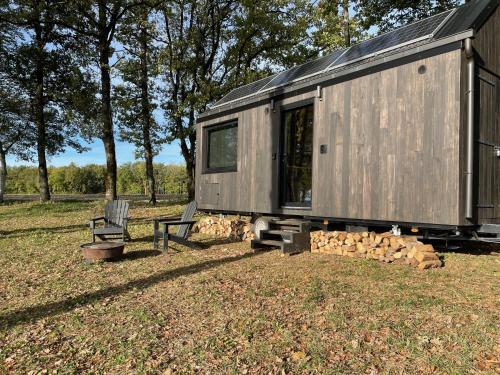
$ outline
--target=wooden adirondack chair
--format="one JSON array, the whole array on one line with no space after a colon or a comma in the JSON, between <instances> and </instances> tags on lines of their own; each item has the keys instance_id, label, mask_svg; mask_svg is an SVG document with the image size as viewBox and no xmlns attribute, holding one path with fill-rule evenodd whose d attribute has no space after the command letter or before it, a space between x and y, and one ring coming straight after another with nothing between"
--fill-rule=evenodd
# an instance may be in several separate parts
<instances>
[{"instance_id":1,"label":"wooden adirondack chair","mask_svg":"<svg viewBox=\"0 0 500 375\"><path fill-rule=\"evenodd\" d=\"M90 226L92 233L92 240L94 243L97 235L101 240L107 237L121 238L124 241L131 238L127 229L129 217L128 218L129 203L122 200L115 200L106 204L104 217L98 217L90 219ZM96 227L96 222L103 221L103 227Z\"/></svg>"},{"instance_id":2,"label":"wooden adirondack chair","mask_svg":"<svg viewBox=\"0 0 500 375\"><path fill-rule=\"evenodd\" d=\"M160 217L154 219L154 248L158 250L160 237L163 239L163 249L165 252L168 248L168 240L171 240L180 244L193 248L198 248L199 246L187 239L190 233L191 228L196 221L192 220L197 208L196 201L191 201L186 207L182 217ZM179 227L175 235L169 233L169 227L178 225Z\"/></svg>"}]
</instances>

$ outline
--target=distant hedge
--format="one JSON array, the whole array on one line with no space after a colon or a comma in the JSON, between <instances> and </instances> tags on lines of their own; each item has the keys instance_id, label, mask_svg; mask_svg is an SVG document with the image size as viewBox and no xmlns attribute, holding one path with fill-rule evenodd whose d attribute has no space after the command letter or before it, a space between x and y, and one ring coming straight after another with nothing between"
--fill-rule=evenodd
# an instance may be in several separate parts
<instances>
[{"instance_id":1,"label":"distant hedge","mask_svg":"<svg viewBox=\"0 0 500 375\"><path fill-rule=\"evenodd\" d=\"M104 182L105 166L92 164L84 166L78 166L74 164L61 167L48 167L50 191L55 194L97 194L105 192ZM187 194L186 183L187 179L184 167L176 165L154 164L157 189L158 194ZM118 177L117 182L118 194L146 194L146 187L145 168L144 163L137 162L124 164L118 167ZM36 167L18 166L8 168L7 184L6 189L8 194L35 194L39 192L38 185L38 172Z\"/></svg>"}]
</instances>

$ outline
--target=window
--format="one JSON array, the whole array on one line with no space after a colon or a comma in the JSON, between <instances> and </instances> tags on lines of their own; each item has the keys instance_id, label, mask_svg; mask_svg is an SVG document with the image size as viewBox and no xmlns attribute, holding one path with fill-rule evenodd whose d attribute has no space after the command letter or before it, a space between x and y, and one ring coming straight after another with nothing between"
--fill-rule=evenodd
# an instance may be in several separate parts
<instances>
[{"instance_id":1,"label":"window","mask_svg":"<svg viewBox=\"0 0 500 375\"><path fill-rule=\"evenodd\" d=\"M223 172L237 171L237 143L238 133L237 122L233 120L233 122L212 126L205 128L206 153L205 161L206 160L204 173Z\"/></svg>"}]
</instances>

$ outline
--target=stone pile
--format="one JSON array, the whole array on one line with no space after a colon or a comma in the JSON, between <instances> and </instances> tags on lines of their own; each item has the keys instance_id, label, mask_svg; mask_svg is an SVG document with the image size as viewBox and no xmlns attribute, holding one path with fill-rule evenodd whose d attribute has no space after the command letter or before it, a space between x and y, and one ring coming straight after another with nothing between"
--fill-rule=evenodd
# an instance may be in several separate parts
<instances>
[{"instance_id":1,"label":"stone pile","mask_svg":"<svg viewBox=\"0 0 500 375\"><path fill-rule=\"evenodd\" d=\"M320 231L311 232L311 252L316 253L324 253L333 254L351 257L373 259L389 263L402 264L407 264L422 269L441 267L442 263L432 245L428 245L418 241L415 236L396 236L388 232L379 234L372 232L352 232L334 231L330 232Z\"/></svg>"},{"instance_id":2,"label":"stone pile","mask_svg":"<svg viewBox=\"0 0 500 375\"><path fill-rule=\"evenodd\" d=\"M245 241L249 241L255 237L252 231L252 224L247 221L236 218L222 218L213 216L209 216L201 219L193 227L193 232L201 233L217 237L235 239Z\"/></svg>"}]
</instances>

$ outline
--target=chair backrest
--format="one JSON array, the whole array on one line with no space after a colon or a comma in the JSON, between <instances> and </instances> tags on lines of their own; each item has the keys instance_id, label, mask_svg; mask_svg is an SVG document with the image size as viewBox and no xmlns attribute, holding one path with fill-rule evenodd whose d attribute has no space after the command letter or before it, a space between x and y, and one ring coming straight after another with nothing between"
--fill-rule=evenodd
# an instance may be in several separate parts
<instances>
[{"instance_id":1,"label":"chair backrest","mask_svg":"<svg viewBox=\"0 0 500 375\"><path fill-rule=\"evenodd\" d=\"M127 218L128 216L129 203L123 200L115 200L108 203L105 208L105 217L109 224L113 224L119 226L123 226L124 218Z\"/></svg>"},{"instance_id":2,"label":"chair backrest","mask_svg":"<svg viewBox=\"0 0 500 375\"><path fill-rule=\"evenodd\" d=\"M191 221L196 211L197 207L196 201L192 200L194 201L189 202L186 207L182 216L181 221ZM191 225L189 224L181 224L177 232L177 236L182 238L187 239Z\"/></svg>"}]
</instances>

